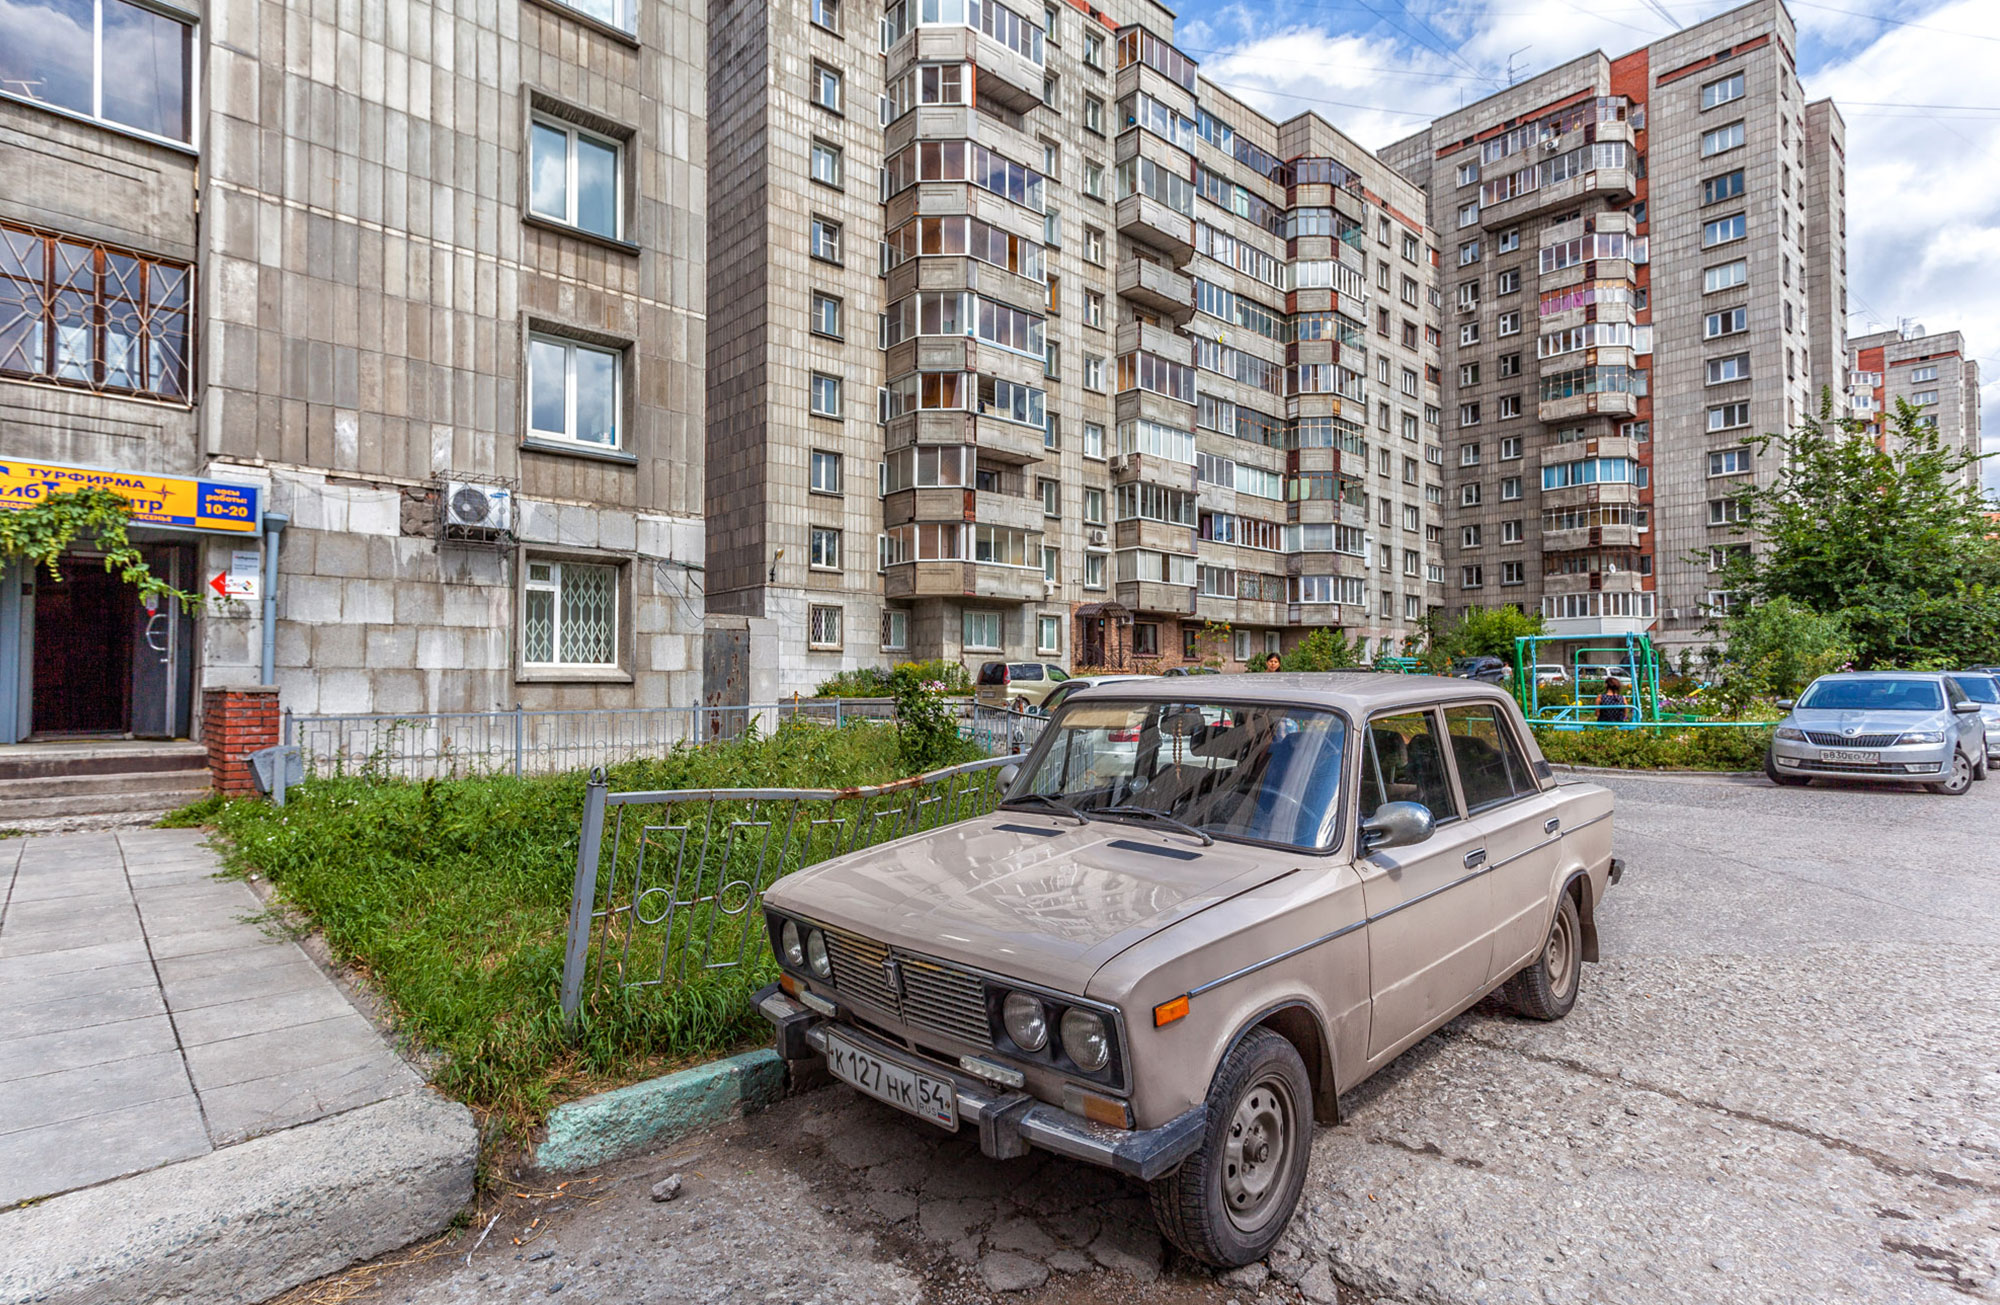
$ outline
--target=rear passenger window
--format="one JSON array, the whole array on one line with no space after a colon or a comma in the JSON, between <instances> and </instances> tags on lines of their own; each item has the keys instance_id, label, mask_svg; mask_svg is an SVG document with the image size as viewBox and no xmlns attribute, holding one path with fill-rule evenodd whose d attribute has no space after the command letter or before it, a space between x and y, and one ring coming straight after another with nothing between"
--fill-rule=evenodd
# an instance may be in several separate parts
<instances>
[{"instance_id":1,"label":"rear passenger window","mask_svg":"<svg viewBox=\"0 0 2000 1305\"><path fill-rule=\"evenodd\" d=\"M1508 725L1501 718L1503 709L1489 705L1446 708L1446 725L1468 810L1473 813L1539 790Z\"/></svg>"},{"instance_id":2,"label":"rear passenger window","mask_svg":"<svg viewBox=\"0 0 2000 1305\"><path fill-rule=\"evenodd\" d=\"M1041 665L1036 664L1014 665L1011 670L1012 679L1026 681L1039 681L1044 678Z\"/></svg>"},{"instance_id":3,"label":"rear passenger window","mask_svg":"<svg viewBox=\"0 0 2000 1305\"><path fill-rule=\"evenodd\" d=\"M1431 714L1421 711L1372 719L1369 724L1362 785L1360 818L1366 820L1385 802L1412 801L1426 806L1440 825L1458 816Z\"/></svg>"}]
</instances>

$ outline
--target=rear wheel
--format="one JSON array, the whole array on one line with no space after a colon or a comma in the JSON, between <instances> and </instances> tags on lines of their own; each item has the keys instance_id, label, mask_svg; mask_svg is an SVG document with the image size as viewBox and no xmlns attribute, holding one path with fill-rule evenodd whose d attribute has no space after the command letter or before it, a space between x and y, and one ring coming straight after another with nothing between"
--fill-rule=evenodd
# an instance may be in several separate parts
<instances>
[{"instance_id":1,"label":"rear wheel","mask_svg":"<svg viewBox=\"0 0 2000 1305\"><path fill-rule=\"evenodd\" d=\"M1562 895L1544 947L1532 962L1509 980L1502 996L1519 1013L1531 1019L1551 1021L1563 1018L1572 1008L1579 992L1582 957L1580 917L1575 898L1566 890Z\"/></svg>"},{"instance_id":2,"label":"rear wheel","mask_svg":"<svg viewBox=\"0 0 2000 1305\"><path fill-rule=\"evenodd\" d=\"M1962 751L1954 751L1951 765L1950 778L1943 782L1932 786L1937 792L1951 796L1961 796L1968 792L1973 782L1974 777L1972 764Z\"/></svg>"},{"instance_id":3,"label":"rear wheel","mask_svg":"<svg viewBox=\"0 0 2000 1305\"><path fill-rule=\"evenodd\" d=\"M1305 1179L1312 1138L1311 1087L1305 1065L1290 1041L1261 1026L1250 1031L1226 1057L1216 1073L1207 1097L1208 1127L1203 1146L1172 1173L1151 1183L1152 1212L1163 1234L1186 1254L1211 1265L1232 1269L1262 1258L1278 1240L1295 1209Z\"/></svg>"},{"instance_id":4,"label":"rear wheel","mask_svg":"<svg viewBox=\"0 0 2000 1305\"><path fill-rule=\"evenodd\" d=\"M1773 783L1780 786L1797 787L1810 785L1810 777L1786 773L1777 766L1773 758L1767 755L1764 765L1764 772Z\"/></svg>"}]
</instances>

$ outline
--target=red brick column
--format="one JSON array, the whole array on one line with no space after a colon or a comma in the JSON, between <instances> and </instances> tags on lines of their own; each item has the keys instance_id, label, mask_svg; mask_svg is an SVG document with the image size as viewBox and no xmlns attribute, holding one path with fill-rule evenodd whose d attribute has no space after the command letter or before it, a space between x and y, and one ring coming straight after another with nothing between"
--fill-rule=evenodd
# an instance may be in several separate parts
<instances>
[{"instance_id":1,"label":"red brick column","mask_svg":"<svg viewBox=\"0 0 2000 1305\"><path fill-rule=\"evenodd\" d=\"M272 685L223 685L203 689L203 733L213 789L224 797L249 796L257 792L246 757L253 752L279 744L281 727L278 686Z\"/></svg>"}]
</instances>

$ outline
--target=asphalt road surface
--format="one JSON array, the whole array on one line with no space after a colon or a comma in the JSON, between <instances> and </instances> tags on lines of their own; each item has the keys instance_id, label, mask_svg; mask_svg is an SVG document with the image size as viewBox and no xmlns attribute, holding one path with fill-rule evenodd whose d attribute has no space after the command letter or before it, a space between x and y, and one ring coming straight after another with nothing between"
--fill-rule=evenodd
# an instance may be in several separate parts
<instances>
[{"instance_id":1,"label":"asphalt road surface","mask_svg":"<svg viewBox=\"0 0 2000 1305\"><path fill-rule=\"evenodd\" d=\"M1161 1247L1137 1186L1059 1158L988 1162L975 1147L834 1086L649 1158L606 1168L550 1195L547 1181L506 1183L458 1239L316 1288L320 1299L377 1302L968 1302L1465 1303L2000 1302L2000 779L1955 799L1899 787L1780 790L1758 781L1617 778L1617 848L1630 870L1599 911L1605 962L1585 969L1583 996L1567 1021L1541 1026L1483 1007L1457 1020L1344 1100L1345 1123L1320 1130L1302 1208L1271 1261L1219 1278ZM669 1204L648 1199L651 1183L681 1173L685 1194Z\"/></svg>"}]
</instances>

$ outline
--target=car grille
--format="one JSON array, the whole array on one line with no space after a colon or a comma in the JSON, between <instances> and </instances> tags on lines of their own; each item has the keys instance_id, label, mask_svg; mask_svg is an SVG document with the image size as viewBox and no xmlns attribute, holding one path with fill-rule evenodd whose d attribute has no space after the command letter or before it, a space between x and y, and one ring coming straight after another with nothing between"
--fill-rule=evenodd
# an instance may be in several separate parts
<instances>
[{"instance_id":1,"label":"car grille","mask_svg":"<svg viewBox=\"0 0 2000 1305\"><path fill-rule=\"evenodd\" d=\"M1817 760L1806 762L1806 768L1816 771L1826 771L1846 773L1888 775L1904 775L1909 774L1902 763L1863 763L1825 762Z\"/></svg>"},{"instance_id":2,"label":"car grille","mask_svg":"<svg viewBox=\"0 0 2000 1305\"><path fill-rule=\"evenodd\" d=\"M1835 733L1820 731L1806 731L1807 738L1816 745L1835 748L1876 749L1893 746L1901 734L1873 734L1848 737Z\"/></svg>"},{"instance_id":3,"label":"car grille","mask_svg":"<svg viewBox=\"0 0 2000 1305\"><path fill-rule=\"evenodd\" d=\"M824 934L833 971L832 984L838 991L890 1013L914 1028L933 1031L976 1046L992 1046L983 985L978 978L943 963L890 948L881 942L826 928ZM891 983L885 963L893 957L902 977L900 993Z\"/></svg>"}]
</instances>

